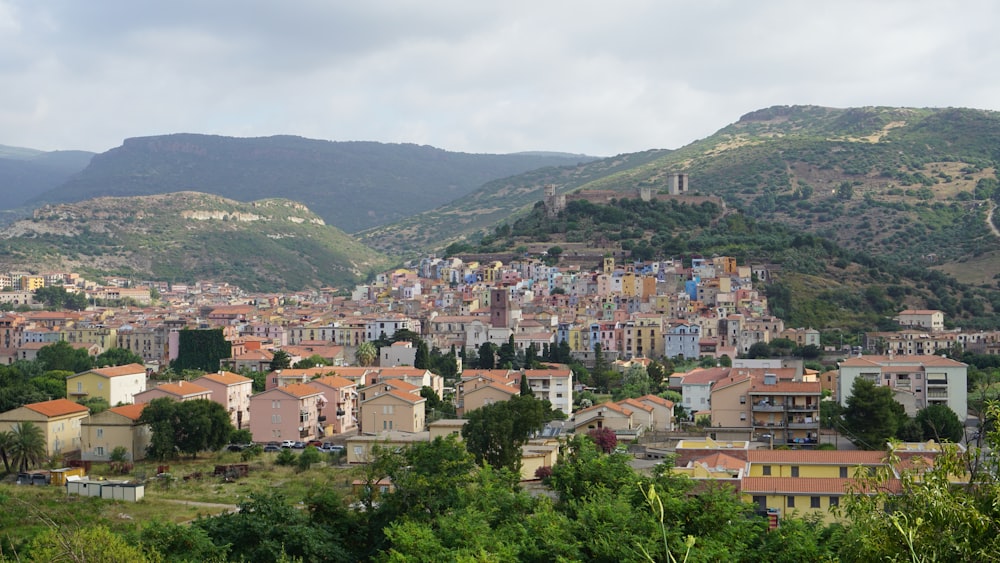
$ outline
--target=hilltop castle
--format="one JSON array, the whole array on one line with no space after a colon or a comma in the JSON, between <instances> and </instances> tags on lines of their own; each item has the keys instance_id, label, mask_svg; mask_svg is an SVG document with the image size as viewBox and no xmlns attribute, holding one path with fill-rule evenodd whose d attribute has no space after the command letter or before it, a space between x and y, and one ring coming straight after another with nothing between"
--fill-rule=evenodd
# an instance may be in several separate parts
<instances>
[{"instance_id":1,"label":"hilltop castle","mask_svg":"<svg viewBox=\"0 0 1000 563\"><path fill-rule=\"evenodd\" d=\"M667 182L667 194L654 193L652 187L642 187L632 192L625 192L610 190L583 190L567 194L557 194L555 185L546 185L544 189L544 203L547 217L555 217L565 209L568 201L583 200L596 204L607 205L612 199L637 198L643 201L678 199L681 195L686 200L696 196L688 196L689 188L688 175L683 173L673 173L668 175ZM722 202L718 198L698 197L698 201L715 201Z\"/></svg>"}]
</instances>

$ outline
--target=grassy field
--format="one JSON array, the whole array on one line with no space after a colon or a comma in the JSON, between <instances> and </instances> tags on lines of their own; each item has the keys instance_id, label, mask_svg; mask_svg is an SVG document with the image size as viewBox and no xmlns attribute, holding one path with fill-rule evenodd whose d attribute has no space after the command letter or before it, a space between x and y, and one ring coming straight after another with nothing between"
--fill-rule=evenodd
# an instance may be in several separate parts
<instances>
[{"instance_id":1,"label":"grassy field","mask_svg":"<svg viewBox=\"0 0 1000 563\"><path fill-rule=\"evenodd\" d=\"M221 477L211 475L216 464L241 463L239 453L205 454L194 460L170 461L168 478L156 476L158 463L138 463L128 476L113 475L106 465L93 465L89 478L104 477L111 479L145 479L145 499L135 503L67 495L64 486L18 486L9 475L0 485L0 501L4 508L0 513L0 552L7 553L12 546L16 548L41 531L54 525L73 527L103 523L115 531L124 532L133 530L143 522L154 520L178 523L189 522L201 516L212 516L231 510L253 492L278 489L293 503L302 503L313 491L332 488L348 497L356 469L348 466L328 465L299 472L296 468L279 466L274 463L275 454L265 454L250 463L249 476L227 483Z\"/></svg>"}]
</instances>

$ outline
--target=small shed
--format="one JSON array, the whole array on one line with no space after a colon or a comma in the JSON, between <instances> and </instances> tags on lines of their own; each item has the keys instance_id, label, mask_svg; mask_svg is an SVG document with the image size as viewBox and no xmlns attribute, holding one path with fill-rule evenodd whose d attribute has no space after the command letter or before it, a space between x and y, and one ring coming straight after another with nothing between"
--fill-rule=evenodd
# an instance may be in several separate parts
<instances>
[{"instance_id":1,"label":"small shed","mask_svg":"<svg viewBox=\"0 0 1000 563\"><path fill-rule=\"evenodd\" d=\"M101 489L103 481L99 481L87 479L70 479L66 481L67 493L82 496L88 496L101 497Z\"/></svg>"},{"instance_id":2,"label":"small shed","mask_svg":"<svg viewBox=\"0 0 1000 563\"><path fill-rule=\"evenodd\" d=\"M105 499L114 500L120 500L134 502L141 500L144 496L144 485L127 482L115 482L108 483L101 487L101 497Z\"/></svg>"},{"instance_id":3,"label":"small shed","mask_svg":"<svg viewBox=\"0 0 1000 563\"><path fill-rule=\"evenodd\" d=\"M50 480L51 484L60 486L65 485L69 477L83 478L86 474L83 467L73 467L69 468L51 469L51 478Z\"/></svg>"},{"instance_id":4,"label":"small shed","mask_svg":"<svg viewBox=\"0 0 1000 563\"><path fill-rule=\"evenodd\" d=\"M135 502L144 498L144 485L125 481L115 481L78 479L74 476L67 480L66 486L68 494L76 494L82 496L92 496L112 500L119 500Z\"/></svg>"}]
</instances>

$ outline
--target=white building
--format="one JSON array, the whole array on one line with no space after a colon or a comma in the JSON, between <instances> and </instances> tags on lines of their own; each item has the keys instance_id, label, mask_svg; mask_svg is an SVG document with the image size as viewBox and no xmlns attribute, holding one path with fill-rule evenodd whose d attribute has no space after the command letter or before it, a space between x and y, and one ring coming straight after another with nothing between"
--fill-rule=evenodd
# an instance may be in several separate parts
<instances>
[{"instance_id":1,"label":"white building","mask_svg":"<svg viewBox=\"0 0 1000 563\"><path fill-rule=\"evenodd\" d=\"M878 386L887 386L898 392L912 393L916 410L935 404L944 404L950 407L963 422L967 417L967 365L945 357L930 355L892 355L888 356L864 356L851 358L839 363L838 395L842 405L846 406L856 379L861 378L867 379Z\"/></svg>"}]
</instances>

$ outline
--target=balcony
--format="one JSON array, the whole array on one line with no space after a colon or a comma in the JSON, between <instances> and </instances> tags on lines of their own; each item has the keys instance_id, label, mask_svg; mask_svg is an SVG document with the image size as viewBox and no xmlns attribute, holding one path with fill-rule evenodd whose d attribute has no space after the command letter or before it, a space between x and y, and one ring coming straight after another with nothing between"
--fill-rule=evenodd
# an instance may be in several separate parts
<instances>
[{"instance_id":1,"label":"balcony","mask_svg":"<svg viewBox=\"0 0 1000 563\"><path fill-rule=\"evenodd\" d=\"M785 412L785 404L772 404L768 403L764 404L757 403L751 405L751 410L761 412Z\"/></svg>"}]
</instances>

